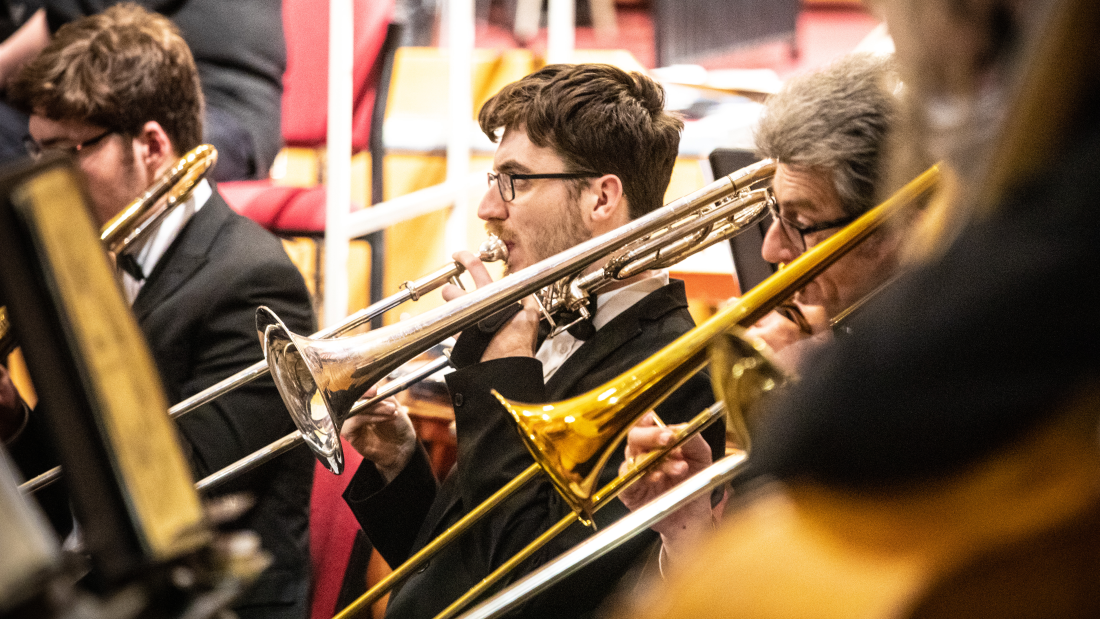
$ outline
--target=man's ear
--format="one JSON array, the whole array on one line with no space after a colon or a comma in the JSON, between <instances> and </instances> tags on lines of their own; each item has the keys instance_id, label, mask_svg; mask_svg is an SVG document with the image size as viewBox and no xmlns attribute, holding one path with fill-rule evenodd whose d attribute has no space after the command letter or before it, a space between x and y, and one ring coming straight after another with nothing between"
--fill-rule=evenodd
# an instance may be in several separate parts
<instances>
[{"instance_id":1,"label":"man's ear","mask_svg":"<svg viewBox=\"0 0 1100 619\"><path fill-rule=\"evenodd\" d=\"M162 126L157 121L148 121L143 125L139 134L136 139L138 150L136 155L141 161L150 176L150 182L176 163L177 157L171 140Z\"/></svg>"},{"instance_id":2,"label":"man's ear","mask_svg":"<svg viewBox=\"0 0 1100 619\"><path fill-rule=\"evenodd\" d=\"M617 175L607 174L593 181L591 186L595 192L596 200L590 214L594 227L600 232L616 228L626 223L630 220L628 204L623 188L622 181Z\"/></svg>"}]
</instances>

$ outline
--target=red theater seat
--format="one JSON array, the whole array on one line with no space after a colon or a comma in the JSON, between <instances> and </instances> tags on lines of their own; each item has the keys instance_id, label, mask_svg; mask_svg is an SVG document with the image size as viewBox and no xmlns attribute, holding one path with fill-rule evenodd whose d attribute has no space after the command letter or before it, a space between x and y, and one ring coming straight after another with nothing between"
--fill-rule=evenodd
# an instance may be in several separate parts
<instances>
[{"instance_id":1,"label":"red theater seat","mask_svg":"<svg viewBox=\"0 0 1100 619\"><path fill-rule=\"evenodd\" d=\"M310 538L313 574L311 609L311 619L329 619L336 613L336 606L355 539L359 526L354 516L342 498L342 494L363 458L345 441L341 439L346 460L346 470L339 476L333 474L316 461L310 512Z\"/></svg>"},{"instance_id":2,"label":"red theater seat","mask_svg":"<svg viewBox=\"0 0 1100 619\"><path fill-rule=\"evenodd\" d=\"M327 121L329 1L325 0L284 0L283 7L288 56L282 103L282 129L284 140L288 146L322 147L326 140ZM378 61L386 39L394 7L394 0L354 0L353 123L353 150L368 150L374 104L384 63Z\"/></svg>"},{"instance_id":3,"label":"red theater seat","mask_svg":"<svg viewBox=\"0 0 1100 619\"><path fill-rule=\"evenodd\" d=\"M303 188L274 185L269 181L236 181L217 185L231 208L271 231L284 234L318 235L325 229L325 187ZM352 203L349 207L352 212L358 210L359 206Z\"/></svg>"},{"instance_id":4,"label":"red theater seat","mask_svg":"<svg viewBox=\"0 0 1100 619\"><path fill-rule=\"evenodd\" d=\"M325 146L327 127L328 58L328 0L283 0L284 27L287 46L287 64L282 101L282 134L287 146L320 148ZM381 135L371 136L372 119L381 120L387 84L383 83L387 65L392 56L396 36L390 24L395 0L354 0L353 121L353 151L372 150L372 155L379 160L372 182L374 196L381 196ZM322 188L301 189L276 186L270 180L223 182L219 187L230 206L274 232L318 235L324 232L324 192ZM353 211L364 206L352 204L348 206Z\"/></svg>"},{"instance_id":5,"label":"red theater seat","mask_svg":"<svg viewBox=\"0 0 1100 619\"><path fill-rule=\"evenodd\" d=\"M276 222L292 199L307 189L299 187L274 186L269 180L261 181L239 181L219 183L218 189L230 207L240 214L252 219L268 230L277 230Z\"/></svg>"}]
</instances>

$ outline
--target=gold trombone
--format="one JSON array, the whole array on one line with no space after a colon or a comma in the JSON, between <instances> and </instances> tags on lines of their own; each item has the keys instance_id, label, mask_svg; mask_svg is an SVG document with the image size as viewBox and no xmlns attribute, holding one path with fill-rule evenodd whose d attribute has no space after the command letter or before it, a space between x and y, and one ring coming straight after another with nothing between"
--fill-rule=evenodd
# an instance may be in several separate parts
<instances>
[{"instance_id":1,"label":"gold trombone","mask_svg":"<svg viewBox=\"0 0 1100 619\"><path fill-rule=\"evenodd\" d=\"M170 169L161 176L143 194L128 205L101 228L101 239L106 250L117 255L122 253L134 243L144 238L153 227L177 205L187 200L196 185L217 162L217 151L212 145L204 144L189 151ZM17 347L5 307L0 306L0 358L5 358Z\"/></svg>"},{"instance_id":2,"label":"gold trombone","mask_svg":"<svg viewBox=\"0 0 1100 619\"><path fill-rule=\"evenodd\" d=\"M612 449L634 423L707 363L708 347L715 365L712 377L718 399L726 405L727 437L747 452L751 446L751 420L746 416L754 401L780 384L782 378L755 346L735 335L739 328L751 325L880 228L884 223L933 189L940 172L935 166L906 185L898 193L745 294L740 301L722 311L621 376L585 394L554 404L520 404L496 395L516 420L519 431L537 463L531 468L546 470L559 492L574 510L444 610L436 619L454 616L537 550L578 519L585 520L636 479L667 451L639 460L632 469L595 493L591 492ZM341 619L350 618L377 599L372 589L335 617ZM676 440L676 445L703 427L715 413L710 409L696 417ZM407 565L418 557L419 552L391 575L408 575ZM451 533L449 529L421 552L433 546ZM725 463L734 468L745 456ZM475 508L476 512L494 500L497 495Z\"/></svg>"},{"instance_id":3,"label":"gold trombone","mask_svg":"<svg viewBox=\"0 0 1100 619\"><path fill-rule=\"evenodd\" d=\"M810 250L743 296L740 301L724 310L623 375L586 394L556 404L533 406L510 402L497 395L519 423L521 434L537 461L547 460L547 471L569 472L542 451L545 441L540 426L561 425L570 417L603 417L605 393L614 393L632 417L616 439L663 396L649 393L655 389L668 393L667 383L688 365L697 369L707 361L700 356L709 354L715 393L727 406L727 434L744 452L727 457L593 537L575 549L536 570L463 616L482 619L507 611L525 599L561 580L693 499L729 480L742 466L751 448L752 419L746 415L755 397L772 389L773 373L736 334L738 328L752 324L789 295L798 290L909 205L932 191L939 177L939 166L932 166L889 199ZM435 618L441 619L455 616L464 606L482 594L519 562L508 561ZM555 483L559 490L582 487L587 478L565 477ZM550 530L519 553L527 557L549 540ZM661 456L638 462L627 475L636 478ZM553 407L549 420L540 417L548 405ZM600 504L581 503L580 508L598 509ZM610 452L598 456L601 465ZM621 483L618 477L605 488Z\"/></svg>"}]
</instances>

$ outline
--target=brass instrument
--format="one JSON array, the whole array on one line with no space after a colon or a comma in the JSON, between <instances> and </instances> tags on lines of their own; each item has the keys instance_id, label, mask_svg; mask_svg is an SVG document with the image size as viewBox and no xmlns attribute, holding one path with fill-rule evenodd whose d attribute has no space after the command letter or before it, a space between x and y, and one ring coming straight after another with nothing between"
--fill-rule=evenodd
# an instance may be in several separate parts
<instances>
[{"instance_id":1,"label":"brass instrument","mask_svg":"<svg viewBox=\"0 0 1100 619\"><path fill-rule=\"evenodd\" d=\"M739 468L751 446L752 419L747 414L752 404L783 381L783 376L762 355L758 346L736 335L740 328L754 323L876 231L884 223L932 189L940 174L935 166L905 186L901 191L806 253L744 295L739 302L728 307L632 369L588 393L554 404L525 405L497 396L517 421L519 430L536 463L429 544L333 619L347 619L356 615L462 531L500 500L513 488L533 478L541 468L574 510L435 617L441 619L455 615L576 520L585 520L646 471L668 451L646 455L625 474L613 480L597 493L591 491L611 449L634 423L707 363L708 347L717 399L729 407L726 413L727 437L745 452L722 459L704 472L719 480L690 494L691 500L723 482ZM596 552L584 555L585 563L563 567L559 559L537 571L545 581L514 595L509 594L517 585L504 590L510 607L571 573L616 546L627 536L616 536ZM622 523L644 521L646 525L630 527L632 536L660 518L648 518L647 506L606 529L622 531ZM710 410L700 414L676 438L670 449L701 429ZM593 540L607 538L606 533L600 533L580 545L588 553ZM679 498L674 508L665 507L661 517L679 509L685 499ZM685 482L665 495L691 486ZM573 557L578 548L563 555ZM519 582L530 582L530 575Z\"/></svg>"},{"instance_id":2,"label":"brass instrument","mask_svg":"<svg viewBox=\"0 0 1100 619\"><path fill-rule=\"evenodd\" d=\"M796 291L869 236L890 218L932 190L939 176L939 167L934 166L906 185L891 198L807 252L743 296L741 300L718 314L626 373L591 392L553 405L552 417L562 423L567 415L586 418L604 407L599 397L606 392L631 403L624 407L631 408L634 400L653 401L652 386L681 372L681 365L701 366L700 356L708 347L716 396L728 405L732 402L750 403L756 392L765 392L772 377L731 332L737 325L750 325L782 300ZM482 618L498 615L591 562L632 536L680 509L683 505L731 479L742 468L751 448L752 419L732 409L727 418L727 431L745 451L720 460L558 558L532 572L463 616ZM562 470L539 446L545 442L538 427L547 423L545 419L532 423L535 408L501 399L521 424L521 432L537 461L547 460L548 470ZM463 598L472 601L502 575L494 573ZM559 489L583 486L587 478L567 477L555 482ZM744 373L762 371L757 381L743 381ZM452 617L461 608L457 603L440 616ZM581 501L581 509L591 508L591 502ZM649 409L638 405L638 417Z\"/></svg>"},{"instance_id":3,"label":"brass instrument","mask_svg":"<svg viewBox=\"0 0 1100 619\"><path fill-rule=\"evenodd\" d=\"M196 185L217 162L217 152L212 145L205 144L197 147L186 154L169 170L165 173L140 197L134 200L101 228L99 237L107 250L117 255L141 239L177 205L187 200ZM0 359L5 359L17 346L7 318L6 309L0 305Z\"/></svg>"},{"instance_id":4,"label":"brass instrument","mask_svg":"<svg viewBox=\"0 0 1100 619\"><path fill-rule=\"evenodd\" d=\"M774 162L766 160L743 169L629 223L410 320L355 336L321 341L291 333L271 311L264 307L257 311L257 330L263 334L268 364L287 408L318 459L335 474L343 471L343 454L339 439L339 427L358 398L385 375L429 347L536 291L546 318L568 309L584 315L588 295L611 283L653 268L661 268L693 252L729 238L766 214L770 190L749 188L770 178L775 168ZM604 266L586 275L581 274L592 265L605 260Z\"/></svg>"},{"instance_id":5,"label":"brass instrument","mask_svg":"<svg viewBox=\"0 0 1100 619\"><path fill-rule=\"evenodd\" d=\"M171 168L159 177L143 194L128 205L102 227L100 238L108 252L120 254L135 243L143 239L169 213L177 206L189 198L194 188L217 162L217 150L209 144L202 144L188 152Z\"/></svg>"}]
</instances>

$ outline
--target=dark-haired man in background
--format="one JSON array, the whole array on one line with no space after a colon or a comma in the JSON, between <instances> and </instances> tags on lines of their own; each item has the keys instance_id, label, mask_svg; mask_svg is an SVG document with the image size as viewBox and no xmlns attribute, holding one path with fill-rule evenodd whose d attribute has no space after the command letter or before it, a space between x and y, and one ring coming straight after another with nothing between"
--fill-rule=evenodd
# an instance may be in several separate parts
<instances>
[{"instance_id":1,"label":"dark-haired man in background","mask_svg":"<svg viewBox=\"0 0 1100 619\"><path fill-rule=\"evenodd\" d=\"M281 118L282 78L286 68L286 51L281 0L137 0L136 4L166 16L179 28L194 57L206 105L203 121L203 141L214 145L220 151L220 165L212 172L212 178L222 181L265 177L282 143ZM9 86L21 67L43 49L60 26L120 4L120 0L27 0L23 2L7 2L18 15L16 32L0 44L0 91ZM7 155L7 150L18 149L28 121L0 101L0 157Z\"/></svg>"},{"instance_id":2,"label":"dark-haired man in background","mask_svg":"<svg viewBox=\"0 0 1100 619\"><path fill-rule=\"evenodd\" d=\"M509 415L490 393L490 389L524 402L550 402L584 393L623 373L693 327L682 282L669 280L665 271L649 271L600 293L589 333L564 333L538 343L538 312L528 304L501 330L487 337L475 327L462 334L451 358L459 369L446 378L457 420L458 462L439 490L407 419L400 415L351 418L342 433L366 458L344 495L366 532L387 561L396 566L533 463ZM551 65L506 87L483 106L478 119L484 132L499 145L478 214L509 247L508 271L513 273L661 207L677 153L682 122L663 110L663 89L647 77L605 65ZM547 479L531 483L447 548L391 595L386 617L432 617L570 511ZM524 617L579 617L591 612L606 598L649 539L637 540L572 578L560 589L530 600L518 613ZM686 421L713 401L706 376L696 375L657 410L671 422ZM579 542L591 532L577 523L509 575L512 580ZM484 266L467 251L456 254L480 287L492 281ZM611 504L595 517L601 527L625 514L622 505ZM616 475L621 450L602 472L601 485ZM708 434L716 454L724 448L721 427ZM453 287L444 291L449 300L461 294Z\"/></svg>"},{"instance_id":3,"label":"dark-haired man in background","mask_svg":"<svg viewBox=\"0 0 1100 619\"><path fill-rule=\"evenodd\" d=\"M121 5L62 27L48 47L18 75L8 91L13 101L31 115L27 147L33 156L47 151L70 153L86 182L95 221L104 224L201 141L203 99L192 55L175 26L166 18L133 5ZM201 181L188 200L173 210L147 237L118 257L121 284L151 349L170 403L180 401L263 358L253 316L258 305L270 306L296 330L311 331L313 321L308 294L301 277L275 237L229 209L211 182ZM300 450L221 487L218 492L248 492L257 501L242 523L257 532L275 561L234 609L240 617L301 619L306 614L309 578L308 511L313 465L309 451ZM293 430L293 425L270 379L249 384L179 419L178 424L194 475L201 479ZM37 439L33 425L11 439L14 452Z\"/></svg>"}]
</instances>

